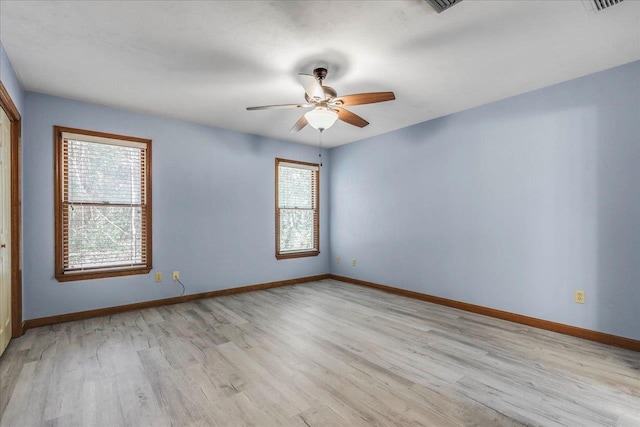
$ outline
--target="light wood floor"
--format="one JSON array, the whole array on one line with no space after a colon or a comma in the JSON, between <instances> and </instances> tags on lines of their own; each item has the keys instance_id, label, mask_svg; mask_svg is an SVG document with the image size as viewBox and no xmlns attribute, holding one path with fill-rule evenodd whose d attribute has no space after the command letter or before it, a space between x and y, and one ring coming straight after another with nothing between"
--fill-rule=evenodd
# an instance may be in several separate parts
<instances>
[{"instance_id":1,"label":"light wood floor","mask_svg":"<svg viewBox=\"0 0 640 427\"><path fill-rule=\"evenodd\" d=\"M497 426L503 425L640 426L640 354L357 286L329 280L205 300L29 330L25 336L12 342L0 360L0 426L225 426L258 425L280 426L459 425Z\"/></svg>"}]
</instances>

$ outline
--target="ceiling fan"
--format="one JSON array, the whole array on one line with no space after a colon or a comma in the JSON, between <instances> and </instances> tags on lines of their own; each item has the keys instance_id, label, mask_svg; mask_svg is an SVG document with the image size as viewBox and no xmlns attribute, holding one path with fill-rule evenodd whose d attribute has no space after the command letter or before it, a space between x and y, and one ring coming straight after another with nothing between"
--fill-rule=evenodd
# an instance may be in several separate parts
<instances>
[{"instance_id":1,"label":"ceiling fan","mask_svg":"<svg viewBox=\"0 0 640 427\"><path fill-rule=\"evenodd\" d=\"M327 74L327 68L316 68L312 75L302 73L298 74L298 78L304 89L306 103L294 104L272 105L252 107L248 107L247 110L279 109L290 108L314 108L302 116L292 127L291 131L300 131L308 124L322 132L332 126L337 119L361 128L370 124L364 119L343 107L395 100L394 92L376 92L347 95L338 97L336 90L331 87L322 84Z\"/></svg>"}]
</instances>

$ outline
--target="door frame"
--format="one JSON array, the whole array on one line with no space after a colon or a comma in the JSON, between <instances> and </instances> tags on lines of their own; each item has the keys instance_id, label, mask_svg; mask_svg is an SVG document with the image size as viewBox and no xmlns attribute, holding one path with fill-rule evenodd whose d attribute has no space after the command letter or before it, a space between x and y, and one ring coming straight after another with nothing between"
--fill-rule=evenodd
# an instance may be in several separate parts
<instances>
[{"instance_id":1,"label":"door frame","mask_svg":"<svg viewBox=\"0 0 640 427\"><path fill-rule=\"evenodd\" d=\"M22 317L22 261L21 238L22 231L21 210L21 115L2 82L0 80L0 107L6 112L11 124L11 139L10 143L11 155L11 162L10 166L11 174L11 305L12 339L24 335L24 327Z\"/></svg>"}]
</instances>

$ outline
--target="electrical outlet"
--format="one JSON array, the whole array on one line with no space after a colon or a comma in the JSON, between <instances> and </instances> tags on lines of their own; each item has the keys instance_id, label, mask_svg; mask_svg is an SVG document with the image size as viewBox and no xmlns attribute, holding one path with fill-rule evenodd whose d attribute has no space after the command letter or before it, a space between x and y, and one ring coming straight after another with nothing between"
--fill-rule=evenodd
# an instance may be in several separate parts
<instances>
[{"instance_id":1,"label":"electrical outlet","mask_svg":"<svg viewBox=\"0 0 640 427\"><path fill-rule=\"evenodd\" d=\"M172 278L174 281L179 280L179 271L173 271Z\"/></svg>"},{"instance_id":2,"label":"electrical outlet","mask_svg":"<svg viewBox=\"0 0 640 427\"><path fill-rule=\"evenodd\" d=\"M352 259L352 266L355 267L356 265L356 259Z\"/></svg>"},{"instance_id":3,"label":"electrical outlet","mask_svg":"<svg viewBox=\"0 0 640 427\"><path fill-rule=\"evenodd\" d=\"M341 263L341 257L339 256L337 257L336 258L336 263L339 264Z\"/></svg>"},{"instance_id":4,"label":"electrical outlet","mask_svg":"<svg viewBox=\"0 0 640 427\"><path fill-rule=\"evenodd\" d=\"M581 290L576 290L574 294L574 299L575 303L585 304L585 292Z\"/></svg>"},{"instance_id":5,"label":"electrical outlet","mask_svg":"<svg viewBox=\"0 0 640 427\"><path fill-rule=\"evenodd\" d=\"M162 273L160 272L156 272L155 275L155 282L162 282L163 278L162 280Z\"/></svg>"}]
</instances>

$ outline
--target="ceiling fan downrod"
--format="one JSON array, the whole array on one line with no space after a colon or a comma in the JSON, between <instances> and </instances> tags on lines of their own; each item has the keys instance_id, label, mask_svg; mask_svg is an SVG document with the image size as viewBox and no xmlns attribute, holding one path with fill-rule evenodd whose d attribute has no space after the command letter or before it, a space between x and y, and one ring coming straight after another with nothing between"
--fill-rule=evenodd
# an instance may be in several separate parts
<instances>
[{"instance_id":1,"label":"ceiling fan downrod","mask_svg":"<svg viewBox=\"0 0 640 427\"><path fill-rule=\"evenodd\" d=\"M314 75L320 84L321 86L323 81L326 77L328 72L326 68L318 68L314 69Z\"/></svg>"}]
</instances>

